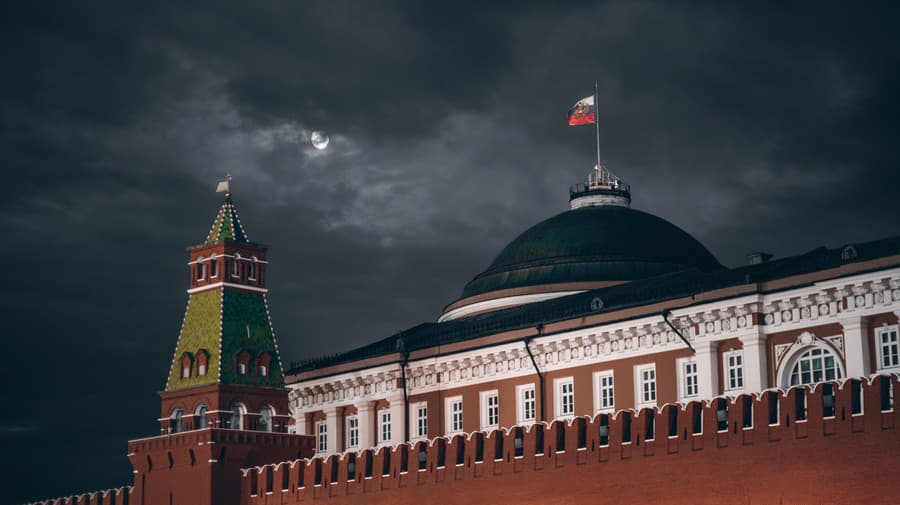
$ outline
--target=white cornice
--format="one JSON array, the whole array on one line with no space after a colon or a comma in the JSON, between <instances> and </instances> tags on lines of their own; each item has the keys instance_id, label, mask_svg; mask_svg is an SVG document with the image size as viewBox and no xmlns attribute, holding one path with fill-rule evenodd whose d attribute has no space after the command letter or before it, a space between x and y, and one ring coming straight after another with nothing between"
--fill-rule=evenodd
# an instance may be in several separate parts
<instances>
[{"instance_id":1,"label":"white cornice","mask_svg":"<svg viewBox=\"0 0 900 505\"><path fill-rule=\"evenodd\" d=\"M226 287L246 290L261 293L267 293L267 289L226 282L220 282L212 284L189 289L188 288L187 293L192 294L219 288Z\"/></svg>"},{"instance_id":2,"label":"white cornice","mask_svg":"<svg viewBox=\"0 0 900 505\"><path fill-rule=\"evenodd\" d=\"M438 322L442 322L452 320L472 314L485 311L496 310L504 308L538 302L584 292L584 290L574 290L572 291L564 291L545 293L540 293L505 297L478 302L456 308L444 314L438 318Z\"/></svg>"}]
</instances>

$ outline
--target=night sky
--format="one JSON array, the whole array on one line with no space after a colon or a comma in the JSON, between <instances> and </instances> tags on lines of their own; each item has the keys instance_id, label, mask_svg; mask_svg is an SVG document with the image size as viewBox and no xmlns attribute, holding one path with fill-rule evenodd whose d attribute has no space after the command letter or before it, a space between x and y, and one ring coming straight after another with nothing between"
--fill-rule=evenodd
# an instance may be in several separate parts
<instances>
[{"instance_id":1,"label":"night sky","mask_svg":"<svg viewBox=\"0 0 900 505\"><path fill-rule=\"evenodd\" d=\"M796 6L689 2L532 3L388 2L158 2L7 3L1 8L3 77L0 81L0 141L4 194L0 202L2 289L5 400L0 427L4 503L130 484L126 440L158 434L159 402L187 299L186 247L203 241L221 202L214 185L230 172L235 202L250 239L270 245L269 302L284 364L368 343L437 316L510 240L528 227L567 208L568 185L584 181L594 162L594 128L565 126L566 111L598 82L603 162L633 188L633 207L664 217L700 239L725 265L738 266L752 250L785 256L898 234L900 59L896 13L875 4L809 2ZM325 151L312 149L308 135L317 128L331 134Z\"/></svg>"}]
</instances>

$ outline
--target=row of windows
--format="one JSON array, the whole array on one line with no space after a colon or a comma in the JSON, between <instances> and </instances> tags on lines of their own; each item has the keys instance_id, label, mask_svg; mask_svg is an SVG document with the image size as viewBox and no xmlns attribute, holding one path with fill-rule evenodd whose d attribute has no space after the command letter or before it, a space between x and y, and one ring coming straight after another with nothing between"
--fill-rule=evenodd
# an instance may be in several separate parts
<instances>
[{"instance_id":1,"label":"row of windows","mask_svg":"<svg viewBox=\"0 0 900 505\"><path fill-rule=\"evenodd\" d=\"M230 429L245 429L245 425L246 409L240 404L233 404L229 412L224 417L224 427ZM258 421L254 428L258 431L272 432L274 428L273 420L275 415L274 409L269 406L265 406L260 410ZM193 427L190 429L204 429L209 427L208 406L204 404L200 404L195 410L193 417ZM179 433L185 431L185 416L183 408L175 408L170 416L170 433Z\"/></svg>"},{"instance_id":2,"label":"row of windows","mask_svg":"<svg viewBox=\"0 0 900 505\"><path fill-rule=\"evenodd\" d=\"M180 359L181 378L189 378L195 375L198 376L206 376L208 372L208 366L209 356L206 350L201 349L195 354L185 352Z\"/></svg>"},{"instance_id":3,"label":"row of windows","mask_svg":"<svg viewBox=\"0 0 900 505\"><path fill-rule=\"evenodd\" d=\"M790 385L813 384L842 378L842 373L834 355L828 349L816 347L808 350L798 357L792 367ZM655 364L635 366L635 380L636 408L657 405L657 376ZM594 403L596 412L611 412L616 409L614 372L610 370L594 373ZM575 416L575 386L573 377L554 380L554 413L555 418ZM725 389L730 392L744 388L743 350L729 351L723 355ZM681 398L695 398L699 396L699 377L697 363L691 359L679 360L679 390ZM534 383L517 387L517 423L535 422L536 418L536 400ZM499 421L499 396L496 390L481 393L481 429L488 429L497 426ZM463 397L446 398L448 415L446 429L448 433L463 431ZM425 432L419 432L418 436L424 436ZM427 412L423 405L422 412Z\"/></svg>"},{"instance_id":4,"label":"row of windows","mask_svg":"<svg viewBox=\"0 0 900 505\"><path fill-rule=\"evenodd\" d=\"M769 426L804 422L808 419L809 399L808 394L802 392L795 395L782 412L783 401L777 392L769 392L760 399L764 406L760 409L755 409L752 395L742 395L734 402L740 406L740 416L728 415L731 405L723 398L716 399L712 404L715 409L714 426L716 431L721 432L731 429L736 433L739 427L746 429L754 427L756 411L764 416ZM621 415L621 443L631 443L636 430L643 428L642 438L647 441L654 440L657 434L657 415L642 414L642 427L633 427L633 413L625 411ZM683 435L701 435L704 431L703 402L695 401L683 407L690 419L683 426ZM847 386L850 394L848 409L850 415L862 415L864 397L862 383L858 380L851 380ZM824 418L833 418L838 414L835 402L834 383L825 383L821 389L821 413ZM894 406L894 389L892 380L880 380L879 406L882 412L890 412ZM680 407L671 406L661 413L666 421L666 433L669 438L679 436ZM601 414L598 418L599 441L601 446L609 445L610 438L610 414ZM319 452L327 452L327 424L323 421L316 424ZM517 426L513 431L514 456L518 457L523 455L523 429ZM578 448L584 448L587 442L585 418L576 419ZM535 432L535 454L544 454L544 426L538 425ZM477 462L483 459L483 433L476 433L474 437ZM438 466L443 466L445 440L439 438L436 442L438 453ZM565 430L559 428L556 432L556 449L565 448ZM495 458L503 458L503 437L495 438ZM421 470L426 460L424 443L416 444ZM371 452L364 456L367 460L366 476L371 477ZM457 464L464 462L464 454L457 452ZM386 420L382 416L382 426L390 423L390 413ZM358 424L348 422L351 430L358 430ZM465 451L464 444L457 444L457 451ZM347 469L354 473L355 464ZM847 415L842 408L840 416ZM357 444L347 448L358 448Z\"/></svg>"},{"instance_id":5,"label":"row of windows","mask_svg":"<svg viewBox=\"0 0 900 505\"><path fill-rule=\"evenodd\" d=\"M843 378L843 374L836 357L828 348L817 346L805 350L793 360L786 386L809 385ZM642 408L657 405L657 373L655 363L635 366L635 407ZM609 370L595 373L593 379L595 412L611 412L616 409L614 372ZM722 354L723 384L726 392L744 389L744 362L742 350L733 350ZM678 394L680 400L698 398L700 393L698 365L693 357L678 360ZM575 416L575 390L574 378L555 379L553 414L556 418ZM537 414L536 390L534 384L525 384L516 387L516 423L536 422ZM900 366L897 326L883 328L877 335L879 345L879 358L882 367ZM480 393L480 423L482 430L499 427L500 400L498 391L492 390ZM445 432L449 434L463 431L464 405L462 396L445 398L444 413ZM428 404L422 402L411 405L413 438L428 437ZM392 441L391 413L385 409L378 412L378 444ZM359 447L359 422L357 416L348 416L346 427L347 448ZM322 422L316 424L320 452L327 449L327 425Z\"/></svg>"},{"instance_id":6,"label":"row of windows","mask_svg":"<svg viewBox=\"0 0 900 505\"><path fill-rule=\"evenodd\" d=\"M264 351L251 360L251 352L245 349L236 354L234 359L235 373L238 375L247 375L251 373L251 364L253 365L252 370L253 374L261 377L265 377L269 376L272 357L267 351ZM247 330L249 339L250 330L248 325Z\"/></svg>"},{"instance_id":7,"label":"row of windows","mask_svg":"<svg viewBox=\"0 0 900 505\"><path fill-rule=\"evenodd\" d=\"M213 279L219 276L219 259L216 254L212 254L210 258L206 259L202 257L198 257L194 268L195 275L197 280L202 280L208 278ZM247 278L250 280L256 280L257 276L259 260L254 255L247 263ZM240 278L241 274L241 257L239 254L232 258L230 272L231 277L236 278Z\"/></svg>"}]
</instances>

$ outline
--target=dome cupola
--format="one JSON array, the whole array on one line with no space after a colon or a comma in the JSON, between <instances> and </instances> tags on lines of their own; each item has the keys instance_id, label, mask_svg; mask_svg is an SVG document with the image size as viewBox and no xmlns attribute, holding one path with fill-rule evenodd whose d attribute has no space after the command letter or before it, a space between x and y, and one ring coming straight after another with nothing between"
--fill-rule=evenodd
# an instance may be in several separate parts
<instances>
[{"instance_id":1,"label":"dome cupola","mask_svg":"<svg viewBox=\"0 0 900 505\"><path fill-rule=\"evenodd\" d=\"M517 237L502 250L486 270L478 275L466 285L460 298L446 307L439 320L443 321L562 296L688 269L712 270L721 268L720 264L703 245L683 230L663 219L630 207L631 196L630 187L604 168L596 166L586 184L570 188L570 209L535 225Z\"/></svg>"}]
</instances>

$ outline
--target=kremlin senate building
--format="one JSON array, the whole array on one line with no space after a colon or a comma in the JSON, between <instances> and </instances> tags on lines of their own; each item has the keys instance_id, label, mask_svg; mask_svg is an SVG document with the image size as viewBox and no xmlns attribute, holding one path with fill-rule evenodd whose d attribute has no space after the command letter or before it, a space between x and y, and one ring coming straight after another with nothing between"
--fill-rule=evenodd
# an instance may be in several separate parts
<instances>
[{"instance_id":1,"label":"kremlin senate building","mask_svg":"<svg viewBox=\"0 0 900 505\"><path fill-rule=\"evenodd\" d=\"M84 505L483 504L663 503L678 504L890 504L900 502L890 490L900 479L900 412L894 406L900 368L900 237L830 249L820 247L787 259L754 253L745 266L725 268L699 241L666 220L631 207L631 188L598 164L586 183L570 189L570 209L534 225L502 249L487 268L473 277L437 318L338 354L285 367L267 307L268 247L253 241L242 222L229 191L204 241L189 248L187 303L170 370L158 370L161 385L160 432L126 442L135 480L120 488L37 502L55 505Z\"/></svg>"}]
</instances>

